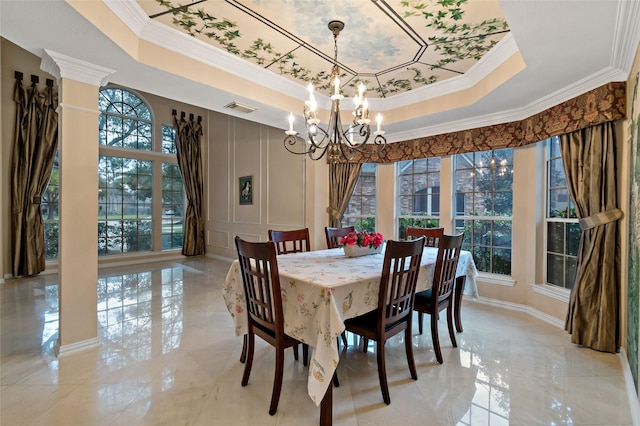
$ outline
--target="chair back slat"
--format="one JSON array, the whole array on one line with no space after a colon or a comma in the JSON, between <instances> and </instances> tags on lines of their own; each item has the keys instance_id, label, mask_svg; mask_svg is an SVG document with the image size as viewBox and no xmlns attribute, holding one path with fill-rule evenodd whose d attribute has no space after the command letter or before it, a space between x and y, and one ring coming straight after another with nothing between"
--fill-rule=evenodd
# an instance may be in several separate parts
<instances>
[{"instance_id":1,"label":"chair back slat","mask_svg":"<svg viewBox=\"0 0 640 426\"><path fill-rule=\"evenodd\" d=\"M454 289L456 277L456 272L459 259L463 238L463 234L453 236L447 235L443 235L439 242L438 253L436 262L432 289L432 293L437 299L437 303L444 301L450 297Z\"/></svg>"},{"instance_id":2,"label":"chair back slat","mask_svg":"<svg viewBox=\"0 0 640 426\"><path fill-rule=\"evenodd\" d=\"M249 242L236 237L236 245L246 301L247 313L249 317L249 327L252 327L254 323L276 335L284 335L283 310L275 244L271 242Z\"/></svg>"},{"instance_id":3,"label":"chair back slat","mask_svg":"<svg viewBox=\"0 0 640 426\"><path fill-rule=\"evenodd\" d=\"M347 235L351 232L355 232L355 226L346 226L348 227L339 228L325 227L325 233L327 244L327 249L337 248L340 246L340 242L341 238Z\"/></svg>"},{"instance_id":4,"label":"chair back slat","mask_svg":"<svg viewBox=\"0 0 640 426\"><path fill-rule=\"evenodd\" d=\"M277 254L285 254L310 251L310 242L309 231L308 227L303 229L284 231L268 230L269 240L274 242L277 250Z\"/></svg>"},{"instance_id":5,"label":"chair back slat","mask_svg":"<svg viewBox=\"0 0 640 426\"><path fill-rule=\"evenodd\" d=\"M425 247L438 247L439 240L441 239L444 234L444 228L427 228L407 227L405 230L405 239L410 240L424 236L425 238Z\"/></svg>"},{"instance_id":6,"label":"chair back slat","mask_svg":"<svg viewBox=\"0 0 640 426\"><path fill-rule=\"evenodd\" d=\"M424 237L410 241L387 241L384 261L380 284L378 309L383 313L379 319L381 327L395 323L412 314L415 292L422 254L424 247Z\"/></svg>"}]
</instances>

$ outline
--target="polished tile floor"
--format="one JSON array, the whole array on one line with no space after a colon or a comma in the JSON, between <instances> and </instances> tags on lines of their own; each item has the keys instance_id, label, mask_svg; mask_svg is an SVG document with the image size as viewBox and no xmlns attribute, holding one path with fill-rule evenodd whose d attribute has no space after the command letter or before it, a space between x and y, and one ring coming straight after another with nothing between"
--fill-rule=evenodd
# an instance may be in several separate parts
<instances>
[{"instance_id":1,"label":"polished tile floor","mask_svg":"<svg viewBox=\"0 0 640 426\"><path fill-rule=\"evenodd\" d=\"M274 357L272 348L259 341L249 386L240 387L243 365L238 362L243 339L235 336L232 322L221 297L221 285L230 264L219 260L202 258L173 262L162 262L100 270L98 284L98 315L100 348L56 358L53 351L57 336L57 274L7 281L0 288L1 389L0 425L312 425L318 423L319 411L306 394L307 370L287 352L285 376L278 412L272 417L268 415ZM357 339L349 334L349 349L343 352L338 370L341 384L334 392L334 425L557 425L561 424L624 425L632 423L619 356L575 347L566 332L527 315L492 307L466 299L463 308L464 333L458 334L458 348L452 348L443 318L439 327L445 364L436 364L427 325L424 336L414 334L413 341L419 379L411 381L400 336L387 344L387 371L392 405L384 405L379 387L374 349L365 354L357 348Z\"/></svg>"}]
</instances>

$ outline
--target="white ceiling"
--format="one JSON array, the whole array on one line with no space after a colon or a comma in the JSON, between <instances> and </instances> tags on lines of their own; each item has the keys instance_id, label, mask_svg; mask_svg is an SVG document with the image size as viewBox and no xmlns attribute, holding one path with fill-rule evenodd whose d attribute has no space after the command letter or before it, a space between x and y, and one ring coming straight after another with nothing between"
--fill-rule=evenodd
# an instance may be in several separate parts
<instances>
[{"instance_id":1,"label":"white ceiling","mask_svg":"<svg viewBox=\"0 0 640 426\"><path fill-rule=\"evenodd\" d=\"M462 75L382 99L371 99L371 109L383 112L414 105L424 108L424 101L433 99L435 112L414 114L413 118L396 120L385 127L390 142L522 119L609 82L627 80L640 39L640 1L630 0L577 1L569 0L501 0L499 4L510 31L486 56ZM107 36L108 29L101 31L66 1L0 0L0 35L39 56L47 50L115 70L111 82L165 97L284 129L289 111L274 106L273 102L248 93L231 93L222 84L208 84L193 78L186 78L138 61ZM248 78L254 82L300 100L300 115L307 93L304 85L245 61L149 18L135 0L85 0L75 3L105 5L139 37L170 49L180 49L211 67ZM526 66L499 86L486 91L484 96L462 107L446 108L447 96L481 83L483 77L492 73L497 65L518 51ZM258 110L249 114L236 113L223 107L233 101L255 106ZM331 34L322 21L317 31L331 40ZM350 4L385 3L381 0L350 0ZM340 58L349 56L349 47L340 45ZM283 11L287 4L302 3L310 0L283 1ZM345 31L357 31L346 24ZM476 4L485 0L469 0ZM12 66L3 62L3 68Z\"/></svg>"}]
</instances>

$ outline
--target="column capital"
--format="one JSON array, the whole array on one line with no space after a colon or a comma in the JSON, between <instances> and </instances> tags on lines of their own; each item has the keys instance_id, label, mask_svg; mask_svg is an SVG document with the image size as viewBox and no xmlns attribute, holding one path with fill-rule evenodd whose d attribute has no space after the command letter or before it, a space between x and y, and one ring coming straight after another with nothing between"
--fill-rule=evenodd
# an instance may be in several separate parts
<instances>
[{"instance_id":1,"label":"column capital","mask_svg":"<svg viewBox=\"0 0 640 426\"><path fill-rule=\"evenodd\" d=\"M88 84L100 87L106 85L116 71L103 67L62 54L45 49L40 68L45 71L56 77L58 81L62 78L66 78Z\"/></svg>"}]
</instances>

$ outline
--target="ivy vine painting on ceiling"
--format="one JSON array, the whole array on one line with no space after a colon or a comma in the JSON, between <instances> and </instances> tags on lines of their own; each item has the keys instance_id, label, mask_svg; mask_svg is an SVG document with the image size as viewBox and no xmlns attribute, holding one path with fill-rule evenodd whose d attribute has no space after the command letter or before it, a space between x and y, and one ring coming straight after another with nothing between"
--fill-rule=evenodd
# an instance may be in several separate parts
<instances>
[{"instance_id":1,"label":"ivy vine painting on ceiling","mask_svg":"<svg viewBox=\"0 0 640 426\"><path fill-rule=\"evenodd\" d=\"M303 84L312 83L316 90L329 94L331 90L330 73L334 54L332 36L326 25L331 19L342 19L347 24L338 39L339 57L343 95L352 96L361 81L367 86L370 96L387 97L463 74L485 55L510 31L496 0L490 0L479 3L471 0L419 0L391 1L383 3L366 0L336 0L319 2L242 0L238 1L209 0L188 5L168 0L155 0L155 10L148 1L138 0L150 17L162 19L167 24L193 37L206 42L229 53ZM353 66L344 60L353 59Z\"/></svg>"}]
</instances>

